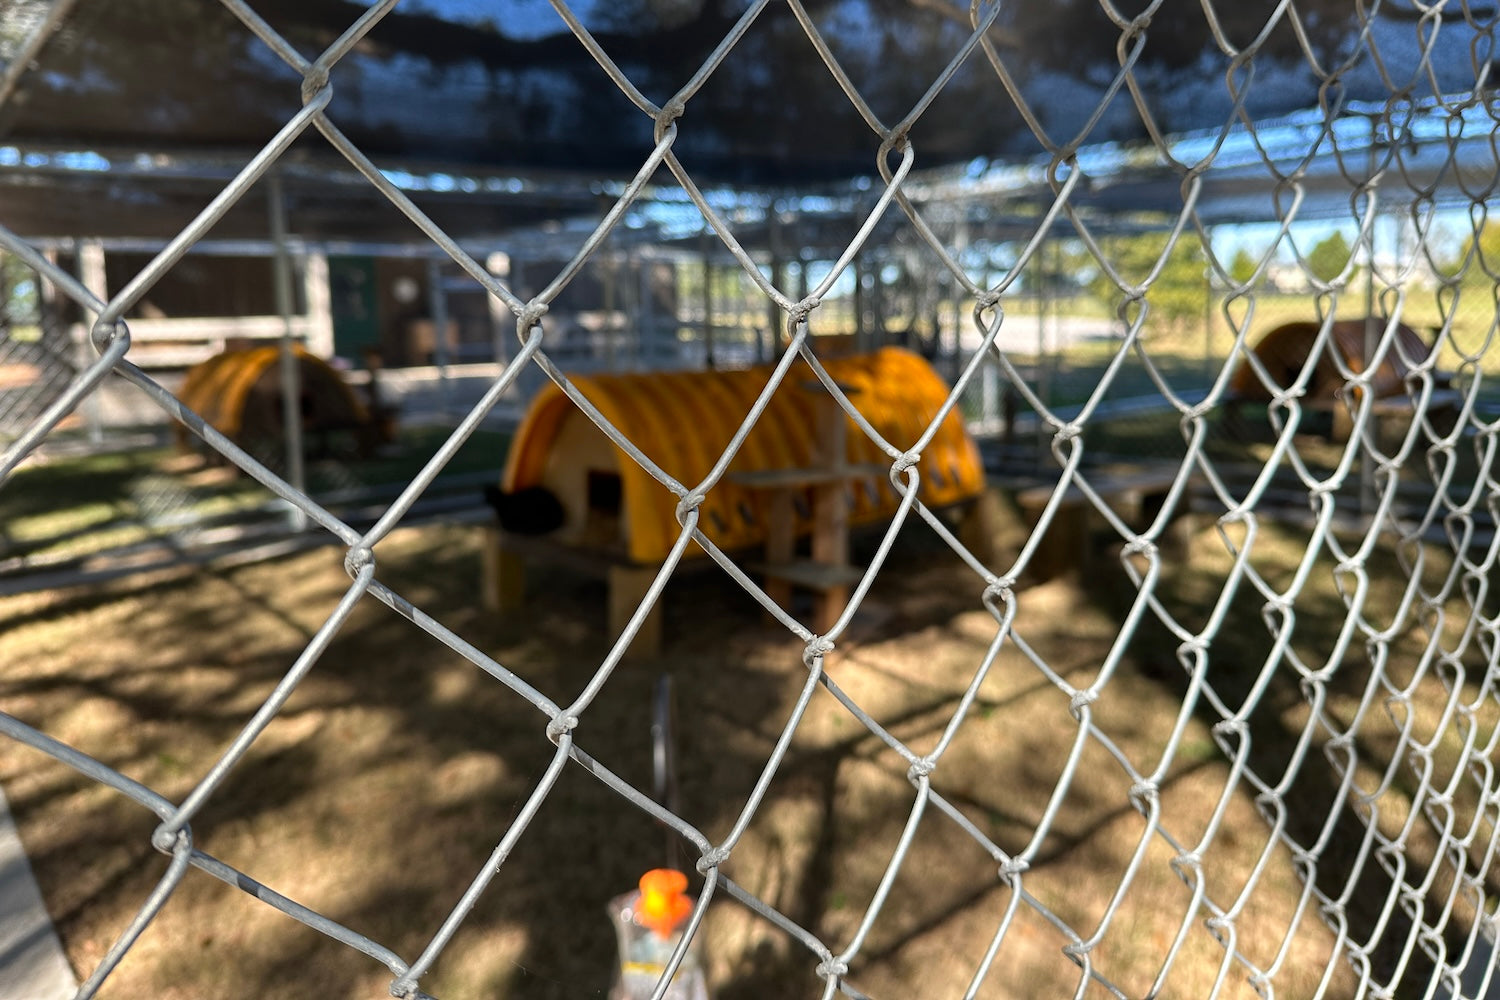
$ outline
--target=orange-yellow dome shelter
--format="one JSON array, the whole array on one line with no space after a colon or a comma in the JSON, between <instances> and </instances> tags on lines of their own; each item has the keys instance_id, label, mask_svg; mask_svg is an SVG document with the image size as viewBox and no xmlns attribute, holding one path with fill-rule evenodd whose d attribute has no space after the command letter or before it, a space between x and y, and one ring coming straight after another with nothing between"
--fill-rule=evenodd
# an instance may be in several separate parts
<instances>
[{"instance_id":1,"label":"orange-yellow dome shelter","mask_svg":"<svg viewBox=\"0 0 1500 1000\"><path fill-rule=\"evenodd\" d=\"M1329 412L1333 417L1329 436L1336 441L1347 440L1353 430L1350 409L1339 397L1347 384L1338 362L1354 374L1365 371L1367 320L1360 318L1334 321L1314 361L1312 357L1323 325L1315 321L1292 321L1267 331L1251 350L1277 388L1291 387L1312 359L1313 367L1300 403L1304 409ZM1373 397L1372 410L1376 417L1412 415L1413 400L1407 385L1417 366L1428 359L1435 348L1405 323L1397 323L1393 342L1369 377ZM1274 395L1251 365L1243 362L1232 375L1225 410L1236 420L1241 404L1270 402ZM1458 404L1458 393L1451 389L1451 373L1433 372L1435 391L1428 402L1428 415L1450 419ZM1376 337L1383 337L1389 320L1378 316L1371 318ZM1360 390L1355 386L1352 398L1357 401Z\"/></svg>"},{"instance_id":2,"label":"orange-yellow dome shelter","mask_svg":"<svg viewBox=\"0 0 1500 1000\"><path fill-rule=\"evenodd\" d=\"M550 536L556 543L605 551L638 566L661 562L681 531L675 515L678 498L623 453L553 383L535 397L511 446L502 486L509 493L540 486L557 497L563 509L562 525ZM770 365L743 370L579 376L571 380L614 426L672 477L691 487L708 474L773 373ZM699 528L723 550L747 549L766 540L766 492L740 483L740 474L817 465L816 408L827 390L813 385L813 371L800 359L790 369L731 464L727 475L710 490L700 510ZM863 416L889 442L902 450L913 446L946 401L949 388L921 356L895 347L831 360L823 364ZM986 485L979 453L954 407L920 456L920 500L941 509L977 497ZM892 462L847 416L845 464L864 473L848 480L850 525L876 523L894 515L900 500L884 472ZM798 505L802 530L809 528L805 505Z\"/></svg>"},{"instance_id":3,"label":"orange-yellow dome shelter","mask_svg":"<svg viewBox=\"0 0 1500 1000\"><path fill-rule=\"evenodd\" d=\"M240 446L254 451L256 445L281 446L284 416L280 367L280 345L273 344L220 352L188 370L178 394L183 403L203 417L207 423ZM376 439L386 439L390 429L375 419L336 369L300 347L293 348L298 370L299 406L304 433L326 445L328 435L340 432L353 433L356 446L363 450ZM179 429L179 444L188 444L186 430Z\"/></svg>"},{"instance_id":4,"label":"orange-yellow dome shelter","mask_svg":"<svg viewBox=\"0 0 1500 1000\"><path fill-rule=\"evenodd\" d=\"M1354 373L1363 371L1367 332L1365 319L1338 320L1332 324L1329 339L1318 356L1306 390L1307 398L1330 400L1345 383L1333 353ZM1312 320L1284 323L1265 333L1252 350L1276 384L1285 388L1293 383L1306 365L1321 332L1321 324ZM1389 398L1406 392L1406 379L1412 370L1406 359L1419 363L1427 358L1432 349L1415 330L1401 322L1395 330L1396 341L1385 354L1371 377L1371 385L1377 398ZM1235 373L1231 383L1231 394L1238 399L1249 401L1271 401L1272 395L1249 365L1242 365ZM1374 320L1377 337L1383 335L1388 321L1377 316Z\"/></svg>"}]
</instances>

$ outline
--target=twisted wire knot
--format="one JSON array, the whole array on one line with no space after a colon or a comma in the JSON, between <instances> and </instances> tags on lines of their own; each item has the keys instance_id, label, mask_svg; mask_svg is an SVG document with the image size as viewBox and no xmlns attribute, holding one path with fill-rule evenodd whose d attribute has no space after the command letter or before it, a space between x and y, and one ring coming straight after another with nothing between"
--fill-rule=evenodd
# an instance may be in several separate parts
<instances>
[{"instance_id":1,"label":"twisted wire knot","mask_svg":"<svg viewBox=\"0 0 1500 1000\"><path fill-rule=\"evenodd\" d=\"M1003 863L999 869L999 876L1009 884L1017 876L1021 875L1028 871L1031 866L1028 860L1017 858L1012 858Z\"/></svg>"},{"instance_id":2,"label":"twisted wire knot","mask_svg":"<svg viewBox=\"0 0 1500 1000\"><path fill-rule=\"evenodd\" d=\"M835 648L835 644L833 640L825 636L815 636L806 646L804 652L804 662L809 662L818 657L825 656Z\"/></svg>"},{"instance_id":3,"label":"twisted wire knot","mask_svg":"<svg viewBox=\"0 0 1500 1000\"><path fill-rule=\"evenodd\" d=\"M679 523L684 522L689 514L702 505L706 497L703 493L690 492L681 498L675 509L675 515Z\"/></svg>"},{"instance_id":4,"label":"twisted wire knot","mask_svg":"<svg viewBox=\"0 0 1500 1000\"><path fill-rule=\"evenodd\" d=\"M330 86L329 69L323 66L313 65L304 79L300 89L300 95L304 104L310 103L323 91Z\"/></svg>"},{"instance_id":5,"label":"twisted wire knot","mask_svg":"<svg viewBox=\"0 0 1500 1000\"><path fill-rule=\"evenodd\" d=\"M541 320L549 312L549 305L545 302L532 301L525 304L517 318L517 324L518 334L522 340L525 340L530 330L539 325Z\"/></svg>"},{"instance_id":6,"label":"twisted wire knot","mask_svg":"<svg viewBox=\"0 0 1500 1000\"><path fill-rule=\"evenodd\" d=\"M667 131L685 113L685 102L679 99L674 99L663 106L657 116L653 134L654 141L660 143L664 138Z\"/></svg>"},{"instance_id":7,"label":"twisted wire knot","mask_svg":"<svg viewBox=\"0 0 1500 1000\"><path fill-rule=\"evenodd\" d=\"M546 729L547 737L555 744L564 734L569 733L577 727L579 721L577 717L572 715L559 715L550 721Z\"/></svg>"},{"instance_id":8,"label":"twisted wire knot","mask_svg":"<svg viewBox=\"0 0 1500 1000\"><path fill-rule=\"evenodd\" d=\"M350 548L344 560L344 567L349 577L355 577L365 568L375 563L375 557L372 549L364 545L357 545Z\"/></svg>"},{"instance_id":9,"label":"twisted wire knot","mask_svg":"<svg viewBox=\"0 0 1500 1000\"><path fill-rule=\"evenodd\" d=\"M113 343L122 338L128 339L129 335L125 322L118 320L109 323L101 319L94 324L90 331L90 340L96 351L100 354L105 353Z\"/></svg>"}]
</instances>

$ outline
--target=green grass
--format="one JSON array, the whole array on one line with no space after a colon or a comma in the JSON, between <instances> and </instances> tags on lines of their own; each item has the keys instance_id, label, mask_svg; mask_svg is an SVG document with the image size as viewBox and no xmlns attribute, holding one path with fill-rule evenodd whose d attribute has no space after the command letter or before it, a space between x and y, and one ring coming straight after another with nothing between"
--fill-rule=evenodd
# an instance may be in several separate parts
<instances>
[{"instance_id":1,"label":"green grass","mask_svg":"<svg viewBox=\"0 0 1500 1000\"><path fill-rule=\"evenodd\" d=\"M253 517L274 499L272 492L230 467L166 447L149 448L51 459L19 469L0 489L0 554L55 557L76 555L142 541L193 522L211 518ZM388 500L414 478L450 435L448 429L425 427L402 431L395 442L370 459L328 458L310 460L306 467L306 489L315 499L365 489ZM493 471L497 479L509 444L509 435L494 431L477 430L442 470L436 485L439 490L445 477Z\"/></svg>"},{"instance_id":2,"label":"green grass","mask_svg":"<svg viewBox=\"0 0 1500 1000\"><path fill-rule=\"evenodd\" d=\"M1109 376L1109 370L1124 345L1121 337L1078 342L1050 356L1011 352L1010 357L1048 407L1064 408L1083 404L1095 394L1104 377L1111 377L1105 399L1128 399L1159 394L1158 376L1175 392L1190 394L1208 391L1233 356L1239 325L1247 325L1246 343L1253 347L1266 332L1287 322L1316 319L1316 304L1310 296L1264 294L1256 298L1252 314L1238 303L1230 309L1233 321L1218 306L1204 317L1174 324L1149 319L1121 365ZM1449 336L1438 345L1438 371L1458 375L1464 385L1476 375L1500 376L1500 351L1488 350L1485 339L1493 314L1493 304L1466 291L1455 309ZM1401 307L1402 320L1430 341L1443 319L1435 294L1413 294ZM1114 314L1104 303L1085 295L1047 305L1058 315L1105 317ZM1481 379L1479 403L1482 408L1500 407L1500 378ZM1363 315L1363 296L1347 296L1337 305L1339 317ZM981 409L977 387L966 401L966 411L977 418ZM1035 300L1006 303L1007 313L1014 313L1013 305L1023 305L1035 312ZM1018 412L1026 413L1030 406L1020 399Z\"/></svg>"}]
</instances>

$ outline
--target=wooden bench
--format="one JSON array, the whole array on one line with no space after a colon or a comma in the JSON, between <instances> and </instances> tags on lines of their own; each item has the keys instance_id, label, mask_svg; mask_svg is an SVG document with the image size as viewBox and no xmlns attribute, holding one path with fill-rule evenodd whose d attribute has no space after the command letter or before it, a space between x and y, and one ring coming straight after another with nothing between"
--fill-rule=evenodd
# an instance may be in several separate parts
<instances>
[{"instance_id":1,"label":"wooden bench","mask_svg":"<svg viewBox=\"0 0 1500 1000\"><path fill-rule=\"evenodd\" d=\"M1098 553L1091 534L1098 513L1081 488L1071 483L1063 494L1028 567L1042 579L1071 575L1085 579ZM1128 526L1141 531L1158 515L1180 473L1175 468L1119 470L1081 470L1079 474ZM1016 503L1034 528L1057 492L1054 484L1027 488L1016 493ZM1193 528L1187 496L1182 495L1173 519L1176 537L1168 540L1174 543L1189 539Z\"/></svg>"},{"instance_id":2,"label":"wooden bench","mask_svg":"<svg viewBox=\"0 0 1500 1000\"><path fill-rule=\"evenodd\" d=\"M1345 443L1353 434L1354 416L1359 404L1351 404L1341 397L1328 398L1304 398L1300 404L1305 411L1330 412L1332 422L1328 440ZM1375 399L1371 404L1370 416L1378 440L1384 440L1381 436L1385 426L1394 420L1409 421L1415 417L1415 400L1402 393ZM1463 404L1463 395L1458 389L1436 388L1430 394L1425 412L1441 433L1451 426Z\"/></svg>"}]
</instances>

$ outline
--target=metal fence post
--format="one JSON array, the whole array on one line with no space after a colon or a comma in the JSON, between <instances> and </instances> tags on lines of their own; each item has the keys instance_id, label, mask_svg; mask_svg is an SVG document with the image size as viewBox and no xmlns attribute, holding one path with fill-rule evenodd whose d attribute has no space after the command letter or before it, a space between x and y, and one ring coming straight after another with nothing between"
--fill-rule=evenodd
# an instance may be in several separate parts
<instances>
[{"instance_id":1,"label":"metal fence post","mask_svg":"<svg viewBox=\"0 0 1500 1000\"><path fill-rule=\"evenodd\" d=\"M450 402L448 342L448 328L449 320L446 290L443 285L443 273L442 262L436 258L429 258L427 265L427 281L429 300L429 310L434 328L434 362L437 369L438 381L439 412L444 420L448 415Z\"/></svg>"},{"instance_id":2,"label":"metal fence post","mask_svg":"<svg viewBox=\"0 0 1500 1000\"><path fill-rule=\"evenodd\" d=\"M84 286L102 300L107 300L108 296L105 252L102 243L96 240L82 240L77 243L79 277ZM89 394L83 405L89 441L96 445L102 443L104 435L102 398L98 392ZM85 370L93 360L93 352L89 344L89 323L85 323L78 336L76 345L78 370Z\"/></svg>"},{"instance_id":3,"label":"metal fence post","mask_svg":"<svg viewBox=\"0 0 1500 1000\"><path fill-rule=\"evenodd\" d=\"M294 332L290 253L287 244L286 208L280 174L274 171L266 178L270 232L274 249L273 264L273 291L277 310L283 325L279 359L284 445L289 483L299 491L307 491L303 432L300 363L297 356ZM304 531L308 525L306 514L301 507L292 504L287 512L292 531Z\"/></svg>"}]
</instances>

